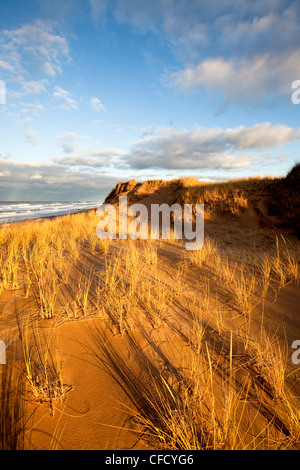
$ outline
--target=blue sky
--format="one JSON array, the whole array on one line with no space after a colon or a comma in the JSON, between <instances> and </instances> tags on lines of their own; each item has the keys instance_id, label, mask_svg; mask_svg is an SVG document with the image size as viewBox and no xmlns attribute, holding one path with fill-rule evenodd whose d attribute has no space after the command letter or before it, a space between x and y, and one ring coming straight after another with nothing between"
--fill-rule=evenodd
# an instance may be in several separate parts
<instances>
[{"instance_id":1,"label":"blue sky","mask_svg":"<svg viewBox=\"0 0 300 470\"><path fill-rule=\"evenodd\" d=\"M268 0L231 2L226 0L154 0L147 2L140 0L30 0L2 0L0 4L0 77L6 88L6 103L0 105L0 200L101 200L119 180L158 178L170 179L192 174L202 180L217 181L257 175L283 176L299 159L300 106L292 103L292 82L300 79L300 5L299 1Z\"/></svg>"}]
</instances>

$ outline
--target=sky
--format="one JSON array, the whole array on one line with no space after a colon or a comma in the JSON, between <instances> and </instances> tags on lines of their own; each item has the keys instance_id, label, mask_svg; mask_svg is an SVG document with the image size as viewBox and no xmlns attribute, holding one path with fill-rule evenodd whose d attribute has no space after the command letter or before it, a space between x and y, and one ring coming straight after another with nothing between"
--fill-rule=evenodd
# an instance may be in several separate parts
<instances>
[{"instance_id":1,"label":"sky","mask_svg":"<svg viewBox=\"0 0 300 470\"><path fill-rule=\"evenodd\" d=\"M218 181L253 176L284 176L299 159L300 125L300 106L292 102L293 82L300 80L300 2L280 0L240 0L236 2L225 0L150 0L8 0L0 0L0 201L102 201L117 182L130 180L167 179L194 176L204 181Z\"/></svg>"}]
</instances>

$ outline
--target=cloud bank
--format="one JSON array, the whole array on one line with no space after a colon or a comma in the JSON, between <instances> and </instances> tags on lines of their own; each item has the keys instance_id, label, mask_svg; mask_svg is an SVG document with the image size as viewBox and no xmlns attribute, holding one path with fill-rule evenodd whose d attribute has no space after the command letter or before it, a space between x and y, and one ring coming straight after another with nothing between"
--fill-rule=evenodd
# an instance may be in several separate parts
<instances>
[{"instance_id":1,"label":"cloud bank","mask_svg":"<svg viewBox=\"0 0 300 470\"><path fill-rule=\"evenodd\" d=\"M276 164L284 158L284 145L296 141L300 138L300 129L294 129L283 124L273 125L268 121L249 127L241 126L234 128L208 128L196 126L192 129L155 128L143 129L140 139L131 145L127 152L117 148L95 149L81 149L79 143L83 137L68 131L57 137L64 155L52 156L52 162L46 164L40 163L18 163L5 156L0 157L0 197L4 200L33 199L56 200L59 194L59 200L102 199L119 180L134 178L137 170L147 178L151 172L159 177L160 171L170 172L175 177L178 170L184 173L197 171L210 176L216 170L215 178L220 178L220 171L226 174L225 179L233 177L232 172L242 169L252 170L254 164L256 169L263 170L267 161ZM27 141L33 144L40 136L32 129L28 129ZM271 154L269 149L283 149L281 154L276 156Z\"/></svg>"},{"instance_id":2,"label":"cloud bank","mask_svg":"<svg viewBox=\"0 0 300 470\"><path fill-rule=\"evenodd\" d=\"M236 169L249 168L253 162L263 163L269 148L277 148L300 137L300 129L293 129L283 124L273 125L269 122L258 124L248 128L243 126L231 129L195 127L191 130L180 130L164 129L162 134L158 129L156 135L151 132L149 136L144 136L132 147L125 159L130 167L136 169L152 168L165 169L200 169L204 170L217 169Z\"/></svg>"}]
</instances>

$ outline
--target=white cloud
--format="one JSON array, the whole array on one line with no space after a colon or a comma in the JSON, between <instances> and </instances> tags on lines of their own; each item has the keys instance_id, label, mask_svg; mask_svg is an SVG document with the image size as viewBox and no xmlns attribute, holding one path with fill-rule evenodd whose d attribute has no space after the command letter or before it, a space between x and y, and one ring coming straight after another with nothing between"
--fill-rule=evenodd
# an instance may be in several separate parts
<instances>
[{"instance_id":1,"label":"white cloud","mask_svg":"<svg viewBox=\"0 0 300 470\"><path fill-rule=\"evenodd\" d=\"M106 149L92 150L82 150L80 149L76 150L73 147L73 152L69 152L68 151L69 155L64 157L58 157L52 158L55 162L65 166L78 166L82 168L87 167L95 167L93 168L117 165L121 162L120 158L125 154L122 150L113 148Z\"/></svg>"},{"instance_id":2,"label":"white cloud","mask_svg":"<svg viewBox=\"0 0 300 470\"><path fill-rule=\"evenodd\" d=\"M23 125L24 126L25 126L33 121L33 118L29 116L27 117L26 118L22 120L23 119L19 120L21 119L18 120L19 124Z\"/></svg>"},{"instance_id":3,"label":"white cloud","mask_svg":"<svg viewBox=\"0 0 300 470\"><path fill-rule=\"evenodd\" d=\"M69 47L67 40L63 35L55 33L54 29L48 23L41 21L24 24L20 28L12 29L7 29L0 31L0 63L1 77L7 84L10 93L8 98L21 98L28 95L38 94L46 90L46 85L48 85L48 78L52 78L62 71L63 64L70 61ZM41 77L37 81L36 76Z\"/></svg>"},{"instance_id":4,"label":"white cloud","mask_svg":"<svg viewBox=\"0 0 300 470\"><path fill-rule=\"evenodd\" d=\"M39 174L35 174L29 177L31 178L28 179L32 180L36 180L35 181L43 179L43 176Z\"/></svg>"},{"instance_id":5,"label":"white cloud","mask_svg":"<svg viewBox=\"0 0 300 470\"><path fill-rule=\"evenodd\" d=\"M25 141L33 145L37 145L39 143L40 139L38 131L37 131L33 129L27 129L25 133Z\"/></svg>"},{"instance_id":6,"label":"white cloud","mask_svg":"<svg viewBox=\"0 0 300 470\"><path fill-rule=\"evenodd\" d=\"M176 53L183 57L194 60L204 53L207 57L207 52L212 44L217 55L222 55L225 51L235 56L243 50L248 56L259 49L262 52L284 50L291 47L296 50L299 39L299 17L300 13L299 2L293 1L271 0L240 0L236 2L229 0L210 0L209 2L196 0L189 0L188 5L181 0L153 0L149 3L135 0L90 0L91 13L94 19L105 17L108 10L120 24L128 24L143 33L148 32L156 33L166 40ZM282 33L274 34L275 30Z\"/></svg>"},{"instance_id":7,"label":"white cloud","mask_svg":"<svg viewBox=\"0 0 300 470\"><path fill-rule=\"evenodd\" d=\"M69 48L68 43L65 37L59 33L55 33L54 29L48 23L41 21L35 21L35 22L24 24L20 28L0 30L0 63L1 79L6 82L7 114L16 119L18 123L25 124L30 121L22 119L22 115L26 114L33 117L37 117L44 110L44 106L38 102L34 103L26 102L27 99L46 93L49 84L49 80L54 78L57 74L61 72L63 63L70 61ZM77 109L77 102L68 96L60 106L65 109ZM29 132L25 137L25 141L34 144L38 143L38 136ZM13 100L18 100L19 102L13 104Z\"/></svg>"},{"instance_id":8,"label":"white cloud","mask_svg":"<svg viewBox=\"0 0 300 470\"><path fill-rule=\"evenodd\" d=\"M217 58L206 59L195 66L190 66L178 72L172 73L168 78L170 83L174 84L180 88L187 91L195 91L202 87L210 90L222 92L227 102L236 101L247 103L266 98L276 94L290 94L290 87L294 77L300 76L300 50L287 53L258 55L251 58L238 59L232 58L229 59Z\"/></svg>"},{"instance_id":9,"label":"white cloud","mask_svg":"<svg viewBox=\"0 0 300 470\"><path fill-rule=\"evenodd\" d=\"M15 66L19 72L24 72L23 65L25 63L30 66L42 70L45 65L51 66L51 76L53 71L56 73L61 71L62 60L69 60L69 48L66 38L58 34L55 34L51 28L45 23L41 21L37 21L33 23L26 24L17 29L6 30L2 31L0 38L0 44L2 42L4 59L11 65Z\"/></svg>"},{"instance_id":10,"label":"white cloud","mask_svg":"<svg viewBox=\"0 0 300 470\"><path fill-rule=\"evenodd\" d=\"M75 109L73 110L75 110L79 108L78 103L76 100L71 97L71 93L64 89L58 86L54 87L53 97L63 102L58 106L62 109L69 110Z\"/></svg>"},{"instance_id":11,"label":"white cloud","mask_svg":"<svg viewBox=\"0 0 300 470\"><path fill-rule=\"evenodd\" d=\"M41 79L39 80L34 80L26 82L24 82L23 87L24 95L37 95L44 91L46 91L46 85L48 84L48 80L46 79Z\"/></svg>"},{"instance_id":12,"label":"white cloud","mask_svg":"<svg viewBox=\"0 0 300 470\"><path fill-rule=\"evenodd\" d=\"M48 80L46 79L42 79L40 80L36 80L24 81L21 86L21 90L19 91L12 90L8 88L6 91L7 99L10 101L16 99L24 99L31 96L35 96L38 95L44 91L46 91L46 85L48 85Z\"/></svg>"},{"instance_id":13,"label":"white cloud","mask_svg":"<svg viewBox=\"0 0 300 470\"><path fill-rule=\"evenodd\" d=\"M34 96L38 95L43 92L46 91L46 85L48 84L48 80L46 79L39 79L41 80L24 81L21 86L21 90L19 91L12 90L8 88L6 91L7 100L10 102L15 99L26 99L27 97Z\"/></svg>"},{"instance_id":14,"label":"white cloud","mask_svg":"<svg viewBox=\"0 0 300 470\"><path fill-rule=\"evenodd\" d=\"M13 67L10 63L6 62L8 61L0 60L0 68L1 68L5 70L13 71Z\"/></svg>"},{"instance_id":15,"label":"white cloud","mask_svg":"<svg viewBox=\"0 0 300 470\"><path fill-rule=\"evenodd\" d=\"M129 151L124 160L131 168L140 169L153 168L176 169L240 169L250 167L255 161L262 165L266 155L266 151L270 148L277 148L300 137L300 129L296 130L284 125L272 125L268 122L255 125L249 128L241 126L234 129L210 128L196 127L191 130L171 130L167 128L161 130L151 131L149 135L144 135Z\"/></svg>"},{"instance_id":16,"label":"white cloud","mask_svg":"<svg viewBox=\"0 0 300 470\"><path fill-rule=\"evenodd\" d=\"M11 176L11 172L9 171L2 171L4 172L0 172L0 177L2 178L6 178L10 176Z\"/></svg>"},{"instance_id":17,"label":"white cloud","mask_svg":"<svg viewBox=\"0 0 300 470\"><path fill-rule=\"evenodd\" d=\"M53 96L60 99L67 99L70 95L70 93L62 88L57 86L55 86Z\"/></svg>"},{"instance_id":18,"label":"white cloud","mask_svg":"<svg viewBox=\"0 0 300 470\"><path fill-rule=\"evenodd\" d=\"M49 62L45 62L42 67L42 69L45 75L52 77L54 77L56 74L56 70L54 66L54 65Z\"/></svg>"},{"instance_id":19,"label":"white cloud","mask_svg":"<svg viewBox=\"0 0 300 470\"><path fill-rule=\"evenodd\" d=\"M63 152L68 154L74 152L76 148L78 136L75 132L67 131L62 134L58 136Z\"/></svg>"},{"instance_id":20,"label":"white cloud","mask_svg":"<svg viewBox=\"0 0 300 470\"><path fill-rule=\"evenodd\" d=\"M97 22L100 18L105 17L106 12L108 4L108 0L90 0L90 2L91 14L94 21Z\"/></svg>"},{"instance_id":21,"label":"white cloud","mask_svg":"<svg viewBox=\"0 0 300 470\"><path fill-rule=\"evenodd\" d=\"M79 148L79 141L90 139L88 137L80 135L71 131L66 131L57 137L62 150L66 155L62 157L53 157L53 162L66 166L78 166L82 168L87 167L99 167L110 166L116 164L120 161L120 157L124 155L123 151L117 148L97 149L85 149Z\"/></svg>"},{"instance_id":22,"label":"white cloud","mask_svg":"<svg viewBox=\"0 0 300 470\"><path fill-rule=\"evenodd\" d=\"M157 35L173 52L178 61L183 65L177 73L169 73L166 82L177 85L181 90L196 91L202 88L223 94L227 103L232 101L245 104L289 93L290 83L300 75L299 35L300 31L300 3L295 1L269 0L240 0L236 3L229 0L211 0L207 2L196 0L189 0L188 5L180 0L153 0L149 2L141 2L134 0L117 0L110 2L99 0L90 0L91 10L103 18L108 10L120 24L128 24L137 31L143 34L150 32ZM147 57L147 50L143 55Z\"/></svg>"},{"instance_id":23,"label":"white cloud","mask_svg":"<svg viewBox=\"0 0 300 470\"><path fill-rule=\"evenodd\" d=\"M270 122L257 124L249 128L245 128L244 126L240 126L234 129L226 129L224 133L225 140L234 145L238 149L245 149L249 148L262 149L268 147L278 147L300 137L300 129L295 130L287 126L288 125L278 124L272 126Z\"/></svg>"},{"instance_id":24,"label":"white cloud","mask_svg":"<svg viewBox=\"0 0 300 470\"><path fill-rule=\"evenodd\" d=\"M44 110L44 106L42 104L38 103L27 103L24 102L20 103L21 108L20 113L23 114L28 114L32 116L39 116L40 112Z\"/></svg>"},{"instance_id":25,"label":"white cloud","mask_svg":"<svg viewBox=\"0 0 300 470\"><path fill-rule=\"evenodd\" d=\"M300 129L295 129L283 124L273 125L269 122L254 125L250 127L241 126L234 128L208 128L196 126L192 129L183 129L177 130L167 127L153 127L142 129L141 139L132 144L126 153L119 148L96 149L85 149L79 148L78 143L80 136L73 132L66 132L59 136L60 143L65 156L52 158L55 163L65 167L75 168L85 171L90 168L97 170L110 167L115 171L122 171L129 169L142 171L148 169L191 170L200 169L211 170L220 169L233 170L251 168L254 163L263 168L266 161L276 162L285 155L278 157L270 155L269 149L277 149L300 138Z\"/></svg>"},{"instance_id":26,"label":"white cloud","mask_svg":"<svg viewBox=\"0 0 300 470\"><path fill-rule=\"evenodd\" d=\"M101 100L96 97L95 97L90 100L90 104L94 110L98 112L103 111L105 111L105 108Z\"/></svg>"},{"instance_id":27,"label":"white cloud","mask_svg":"<svg viewBox=\"0 0 300 470\"><path fill-rule=\"evenodd\" d=\"M41 196L44 200L59 200L66 201L91 199L97 201L103 200L111 189L118 182L118 178L105 171L101 168L93 168L84 172L74 171L69 167L53 163L44 164L40 163L31 163L15 162L3 160L1 163L1 169L0 176L1 180L0 191L0 200L33 200L41 200Z\"/></svg>"}]
</instances>

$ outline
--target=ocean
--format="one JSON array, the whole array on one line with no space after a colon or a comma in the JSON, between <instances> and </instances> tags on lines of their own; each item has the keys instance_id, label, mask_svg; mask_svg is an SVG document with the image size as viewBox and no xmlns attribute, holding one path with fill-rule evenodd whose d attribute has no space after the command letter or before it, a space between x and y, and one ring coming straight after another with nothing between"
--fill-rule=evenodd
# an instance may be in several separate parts
<instances>
[{"instance_id":1,"label":"ocean","mask_svg":"<svg viewBox=\"0 0 300 470\"><path fill-rule=\"evenodd\" d=\"M74 213L86 210L99 207L102 202L61 202L51 201L45 202L19 201L1 202L0 200L0 224L46 217Z\"/></svg>"}]
</instances>

